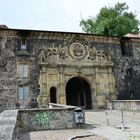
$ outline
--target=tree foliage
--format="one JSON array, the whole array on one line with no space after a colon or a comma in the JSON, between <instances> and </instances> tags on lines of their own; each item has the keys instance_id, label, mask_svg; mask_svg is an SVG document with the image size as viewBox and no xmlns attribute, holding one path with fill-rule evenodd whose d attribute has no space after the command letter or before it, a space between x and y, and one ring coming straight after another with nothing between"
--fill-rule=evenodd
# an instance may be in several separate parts
<instances>
[{"instance_id":1,"label":"tree foliage","mask_svg":"<svg viewBox=\"0 0 140 140\"><path fill-rule=\"evenodd\" d=\"M118 3L113 7L105 7L101 8L99 14L95 17L97 18L89 17L89 18L85 20L83 18L80 22L80 26L82 27L82 30L88 33L100 34L102 35L119 36L123 36L128 33L138 33L139 29L138 30L139 23L138 19L137 19L135 14L131 12L128 12L129 7L125 4L127 3Z\"/></svg>"}]
</instances>

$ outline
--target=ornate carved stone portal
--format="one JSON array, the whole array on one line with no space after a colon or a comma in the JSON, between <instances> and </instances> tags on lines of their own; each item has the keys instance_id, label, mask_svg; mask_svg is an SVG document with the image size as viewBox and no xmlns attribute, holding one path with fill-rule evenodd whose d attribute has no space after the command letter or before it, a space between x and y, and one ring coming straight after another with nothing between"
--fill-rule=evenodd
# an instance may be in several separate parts
<instances>
[{"instance_id":1,"label":"ornate carved stone portal","mask_svg":"<svg viewBox=\"0 0 140 140\"><path fill-rule=\"evenodd\" d=\"M87 108L106 107L106 99L116 99L115 92L115 82L114 77L112 72L112 68L113 64L111 60L111 54L103 52L102 50L97 50L94 46L90 47L81 42L76 41L69 43L63 47L56 47L58 48L51 47L45 50L40 50L39 57L40 73L38 82L40 87L40 93L38 97L38 100L40 107L46 107L49 102L53 100L60 104L68 104L72 105L83 106ZM51 90L53 88L55 88L55 95L52 95L53 94ZM55 98L56 99L52 99L52 97ZM50 98L51 95L51 99Z\"/></svg>"}]
</instances>

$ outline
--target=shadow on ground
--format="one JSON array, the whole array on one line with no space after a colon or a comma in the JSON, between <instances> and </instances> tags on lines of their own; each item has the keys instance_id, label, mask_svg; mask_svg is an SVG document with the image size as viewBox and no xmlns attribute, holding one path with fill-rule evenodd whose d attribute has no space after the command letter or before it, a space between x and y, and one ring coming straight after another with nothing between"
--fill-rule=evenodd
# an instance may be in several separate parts
<instances>
[{"instance_id":1,"label":"shadow on ground","mask_svg":"<svg viewBox=\"0 0 140 140\"><path fill-rule=\"evenodd\" d=\"M22 131L19 133L18 140L31 140L30 136L30 132L25 131L25 132Z\"/></svg>"}]
</instances>

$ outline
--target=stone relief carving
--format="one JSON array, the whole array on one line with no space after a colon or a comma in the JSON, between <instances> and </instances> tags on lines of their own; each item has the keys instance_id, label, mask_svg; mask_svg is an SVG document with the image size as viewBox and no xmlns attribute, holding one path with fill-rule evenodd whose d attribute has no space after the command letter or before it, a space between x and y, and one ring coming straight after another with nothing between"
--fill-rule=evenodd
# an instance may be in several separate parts
<instances>
[{"instance_id":1,"label":"stone relief carving","mask_svg":"<svg viewBox=\"0 0 140 140\"><path fill-rule=\"evenodd\" d=\"M110 53L106 53L102 50L97 50L94 46L93 48L88 50L88 56L89 54L88 59L98 61L102 61L102 63L107 63L112 64L112 55Z\"/></svg>"},{"instance_id":2,"label":"stone relief carving","mask_svg":"<svg viewBox=\"0 0 140 140\"><path fill-rule=\"evenodd\" d=\"M102 60L106 59L106 57L104 53L103 54L103 50L99 50L101 51L97 50L96 52L97 60Z\"/></svg>"},{"instance_id":3,"label":"stone relief carving","mask_svg":"<svg viewBox=\"0 0 140 140\"><path fill-rule=\"evenodd\" d=\"M72 43L79 42L80 44L87 45L88 47L88 42L83 38L78 35L77 35L72 38L68 38L67 41L69 45L74 44Z\"/></svg>"},{"instance_id":4,"label":"stone relief carving","mask_svg":"<svg viewBox=\"0 0 140 140\"><path fill-rule=\"evenodd\" d=\"M75 58L84 58L86 56L87 50L86 52L86 47L78 42L74 42L76 43L71 44L69 48L69 52L72 57Z\"/></svg>"},{"instance_id":5,"label":"stone relief carving","mask_svg":"<svg viewBox=\"0 0 140 140\"><path fill-rule=\"evenodd\" d=\"M89 49L88 53L89 53L88 59L94 60L96 57L96 48L91 48L93 49Z\"/></svg>"},{"instance_id":6,"label":"stone relief carving","mask_svg":"<svg viewBox=\"0 0 140 140\"><path fill-rule=\"evenodd\" d=\"M67 48L59 48L59 57L62 59L66 59L67 57Z\"/></svg>"},{"instance_id":7,"label":"stone relief carving","mask_svg":"<svg viewBox=\"0 0 140 140\"><path fill-rule=\"evenodd\" d=\"M50 56L57 55L58 52L57 49L53 48L50 47L47 52L47 56L49 57Z\"/></svg>"},{"instance_id":8,"label":"stone relief carving","mask_svg":"<svg viewBox=\"0 0 140 140\"><path fill-rule=\"evenodd\" d=\"M107 59L111 64L112 62L112 55L110 53L107 53L106 57L107 55Z\"/></svg>"},{"instance_id":9,"label":"stone relief carving","mask_svg":"<svg viewBox=\"0 0 140 140\"><path fill-rule=\"evenodd\" d=\"M107 52L107 53L102 50L98 50L94 47L89 47L78 42L74 42L68 46L60 47L49 47L47 51L45 52L42 48L39 54L39 62L44 63L48 60L48 63L52 63L65 64L67 65L67 61L70 65L80 65L79 60L79 59L83 61L82 65L84 65L84 61L86 65L94 65L92 64L99 65L113 64L112 62L112 58L111 54ZM75 60L72 60L73 59ZM64 60L66 61L63 61Z\"/></svg>"},{"instance_id":10,"label":"stone relief carving","mask_svg":"<svg viewBox=\"0 0 140 140\"><path fill-rule=\"evenodd\" d=\"M46 63L47 60L46 57L45 51L42 49L41 48L39 55L39 62L42 63Z\"/></svg>"}]
</instances>

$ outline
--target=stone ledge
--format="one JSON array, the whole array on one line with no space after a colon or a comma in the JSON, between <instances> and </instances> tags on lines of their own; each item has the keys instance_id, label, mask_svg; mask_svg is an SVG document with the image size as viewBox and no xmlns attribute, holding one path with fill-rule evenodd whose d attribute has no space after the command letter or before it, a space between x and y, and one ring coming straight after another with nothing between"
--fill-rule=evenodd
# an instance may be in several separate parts
<instances>
[{"instance_id":1,"label":"stone ledge","mask_svg":"<svg viewBox=\"0 0 140 140\"><path fill-rule=\"evenodd\" d=\"M49 103L48 105L50 109L75 109L76 107L77 106L72 106L61 104Z\"/></svg>"},{"instance_id":2,"label":"stone ledge","mask_svg":"<svg viewBox=\"0 0 140 140\"><path fill-rule=\"evenodd\" d=\"M18 110L7 110L3 111L0 115L0 140L14 140L15 135L14 133L16 128L16 124L17 118Z\"/></svg>"},{"instance_id":3,"label":"stone ledge","mask_svg":"<svg viewBox=\"0 0 140 140\"><path fill-rule=\"evenodd\" d=\"M72 107L70 108L40 108L26 109L19 109L19 112L32 112L37 111L35 112L46 111L59 111L64 110L62 111L70 110L74 110L74 108Z\"/></svg>"}]
</instances>

